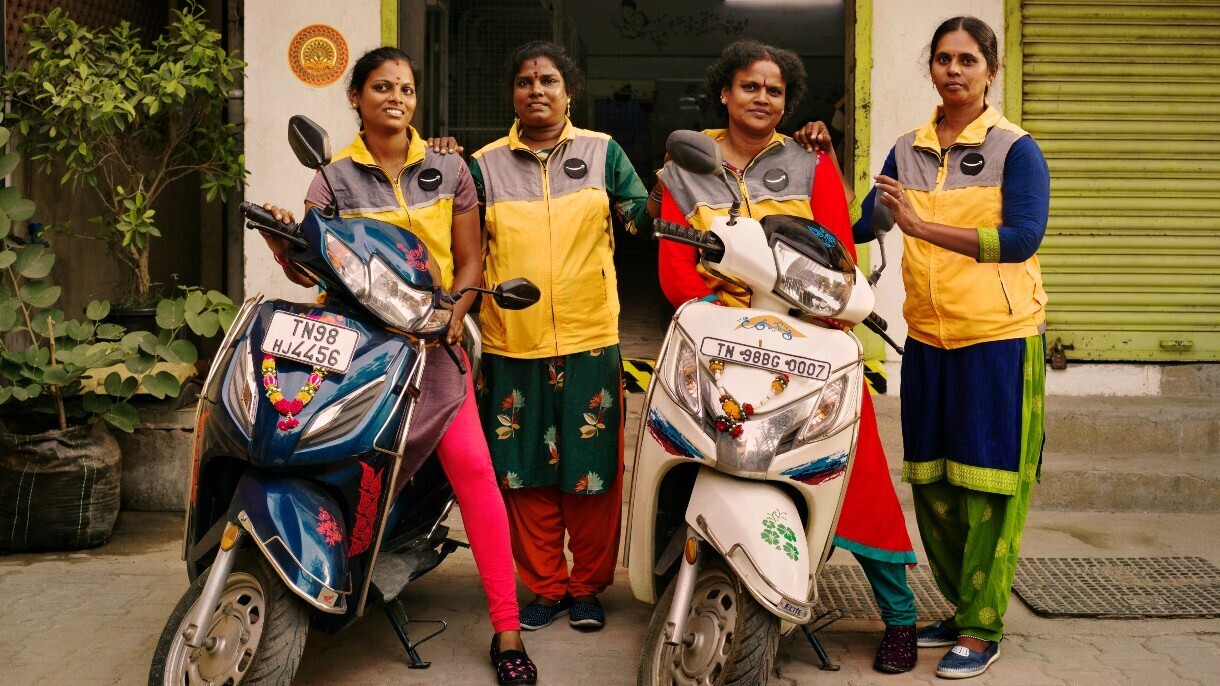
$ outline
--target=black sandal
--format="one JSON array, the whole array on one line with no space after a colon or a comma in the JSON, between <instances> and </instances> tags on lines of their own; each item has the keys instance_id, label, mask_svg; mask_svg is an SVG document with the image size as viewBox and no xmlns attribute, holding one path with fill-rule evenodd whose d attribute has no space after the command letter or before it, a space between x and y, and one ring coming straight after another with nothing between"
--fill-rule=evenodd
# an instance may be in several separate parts
<instances>
[{"instance_id":1,"label":"black sandal","mask_svg":"<svg viewBox=\"0 0 1220 686\"><path fill-rule=\"evenodd\" d=\"M537 679L537 669L535 665L524 651L512 650L499 651L498 635L493 635L490 651L491 661L497 675L498 683L502 686L533 686Z\"/></svg>"}]
</instances>

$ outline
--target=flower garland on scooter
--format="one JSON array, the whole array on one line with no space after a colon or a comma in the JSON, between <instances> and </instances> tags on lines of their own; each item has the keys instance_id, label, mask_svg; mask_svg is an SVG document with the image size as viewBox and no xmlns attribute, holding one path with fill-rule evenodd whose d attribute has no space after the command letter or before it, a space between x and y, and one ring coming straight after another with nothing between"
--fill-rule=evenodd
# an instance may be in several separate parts
<instances>
[{"instance_id":1,"label":"flower garland on scooter","mask_svg":"<svg viewBox=\"0 0 1220 686\"><path fill-rule=\"evenodd\" d=\"M296 394L292 400L288 400L283 394L278 385L278 377L275 359L272 355L265 354L261 367L265 394L278 412L287 418L277 423L277 427L283 431L288 431L298 426L300 422L293 415L298 414L312 399L321 384L326 372L325 368L314 366L305 384Z\"/></svg>"},{"instance_id":2,"label":"flower garland on scooter","mask_svg":"<svg viewBox=\"0 0 1220 686\"><path fill-rule=\"evenodd\" d=\"M709 363L709 370L712 374L715 385L720 394L719 401L725 413L714 418L713 423L717 431L726 432L735 438L742 436L744 421L758 410L763 408L771 399L783 393L789 383L790 377L784 373L778 373L772 381L768 393L756 403L741 403L725 389L721 381L721 376L726 362L722 359L714 358Z\"/></svg>"}]
</instances>

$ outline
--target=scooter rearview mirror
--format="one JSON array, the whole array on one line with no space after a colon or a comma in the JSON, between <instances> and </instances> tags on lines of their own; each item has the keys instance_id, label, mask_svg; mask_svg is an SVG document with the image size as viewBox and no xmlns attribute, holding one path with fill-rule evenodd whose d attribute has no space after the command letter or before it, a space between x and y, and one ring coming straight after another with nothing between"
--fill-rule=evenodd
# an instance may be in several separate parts
<instances>
[{"instance_id":1,"label":"scooter rearview mirror","mask_svg":"<svg viewBox=\"0 0 1220 686\"><path fill-rule=\"evenodd\" d=\"M886 267L885 237L893 228L895 221L892 211L882 203L875 201L870 227L878 243L880 262L873 270L868 279L870 286L875 286Z\"/></svg>"},{"instance_id":2,"label":"scooter rearview mirror","mask_svg":"<svg viewBox=\"0 0 1220 686\"><path fill-rule=\"evenodd\" d=\"M330 163L330 150L328 134L323 128L308 118L301 115L293 115L289 121L288 132L289 144L294 153L301 164L311 169L320 169Z\"/></svg>"},{"instance_id":3,"label":"scooter rearview mirror","mask_svg":"<svg viewBox=\"0 0 1220 686\"><path fill-rule=\"evenodd\" d=\"M494 290L493 298L498 306L507 310L519 310L524 309L538 302L541 294L539 288L526 278L515 278L499 284Z\"/></svg>"},{"instance_id":4,"label":"scooter rearview mirror","mask_svg":"<svg viewBox=\"0 0 1220 686\"><path fill-rule=\"evenodd\" d=\"M677 130L670 134L666 143L666 150L671 160L680 167L690 172L705 175L716 175L722 172L723 157L719 146L712 138L699 132L688 130Z\"/></svg>"},{"instance_id":5,"label":"scooter rearview mirror","mask_svg":"<svg viewBox=\"0 0 1220 686\"><path fill-rule=\"evenodd\" d=\"M887 206L877 201L874 205L870 227L872 232L879 242L883 241L885 236L892 229L895 224L895 220L892 211Z\"/></svg>"}]
</instances>

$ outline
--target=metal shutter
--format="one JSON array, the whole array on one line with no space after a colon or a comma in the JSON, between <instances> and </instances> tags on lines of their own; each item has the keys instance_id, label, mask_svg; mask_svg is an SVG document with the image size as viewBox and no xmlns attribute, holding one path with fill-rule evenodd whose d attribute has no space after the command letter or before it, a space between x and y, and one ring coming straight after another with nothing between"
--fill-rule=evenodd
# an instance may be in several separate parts
<instances>
[{"instance_id":1,"label":"metal shutter","mask_svg":"<svg viewBox=\"0 0 1220 686\"><path fill-rule=\"evenodd\" d=\"M1220 361L1220 0L1149 3L1142 0L1020 0L1020 20L1008 22L1010 52L1015 53L1012 31L1020 32L1020 124L1037 139L1048 160L1052 175L1051 212L1047 237L1039 252L1049 297L1047 346L1062 342L1070 359Z\"/></svg>"}]
</instances>

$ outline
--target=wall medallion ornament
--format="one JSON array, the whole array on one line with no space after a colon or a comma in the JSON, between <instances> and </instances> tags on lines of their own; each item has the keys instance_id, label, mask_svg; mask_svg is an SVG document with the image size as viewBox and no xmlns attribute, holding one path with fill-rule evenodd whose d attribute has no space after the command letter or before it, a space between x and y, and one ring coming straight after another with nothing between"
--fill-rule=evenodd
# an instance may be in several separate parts
<instances>
[{"instance_id":1,"label":"wall medallion ornament","mask_svg":"<svg viewBox=\"0 0 1220 686\"><path fill-rule=\"evenodd\" d=\"M308 85L318 87L330 85L339 79L345 71L349 60L349 51L347 43L337 30L329 26L317 24L308 26L297 32L291 41L288 52L289 63L296 77Z\"/></svg>"}]
</instances>

